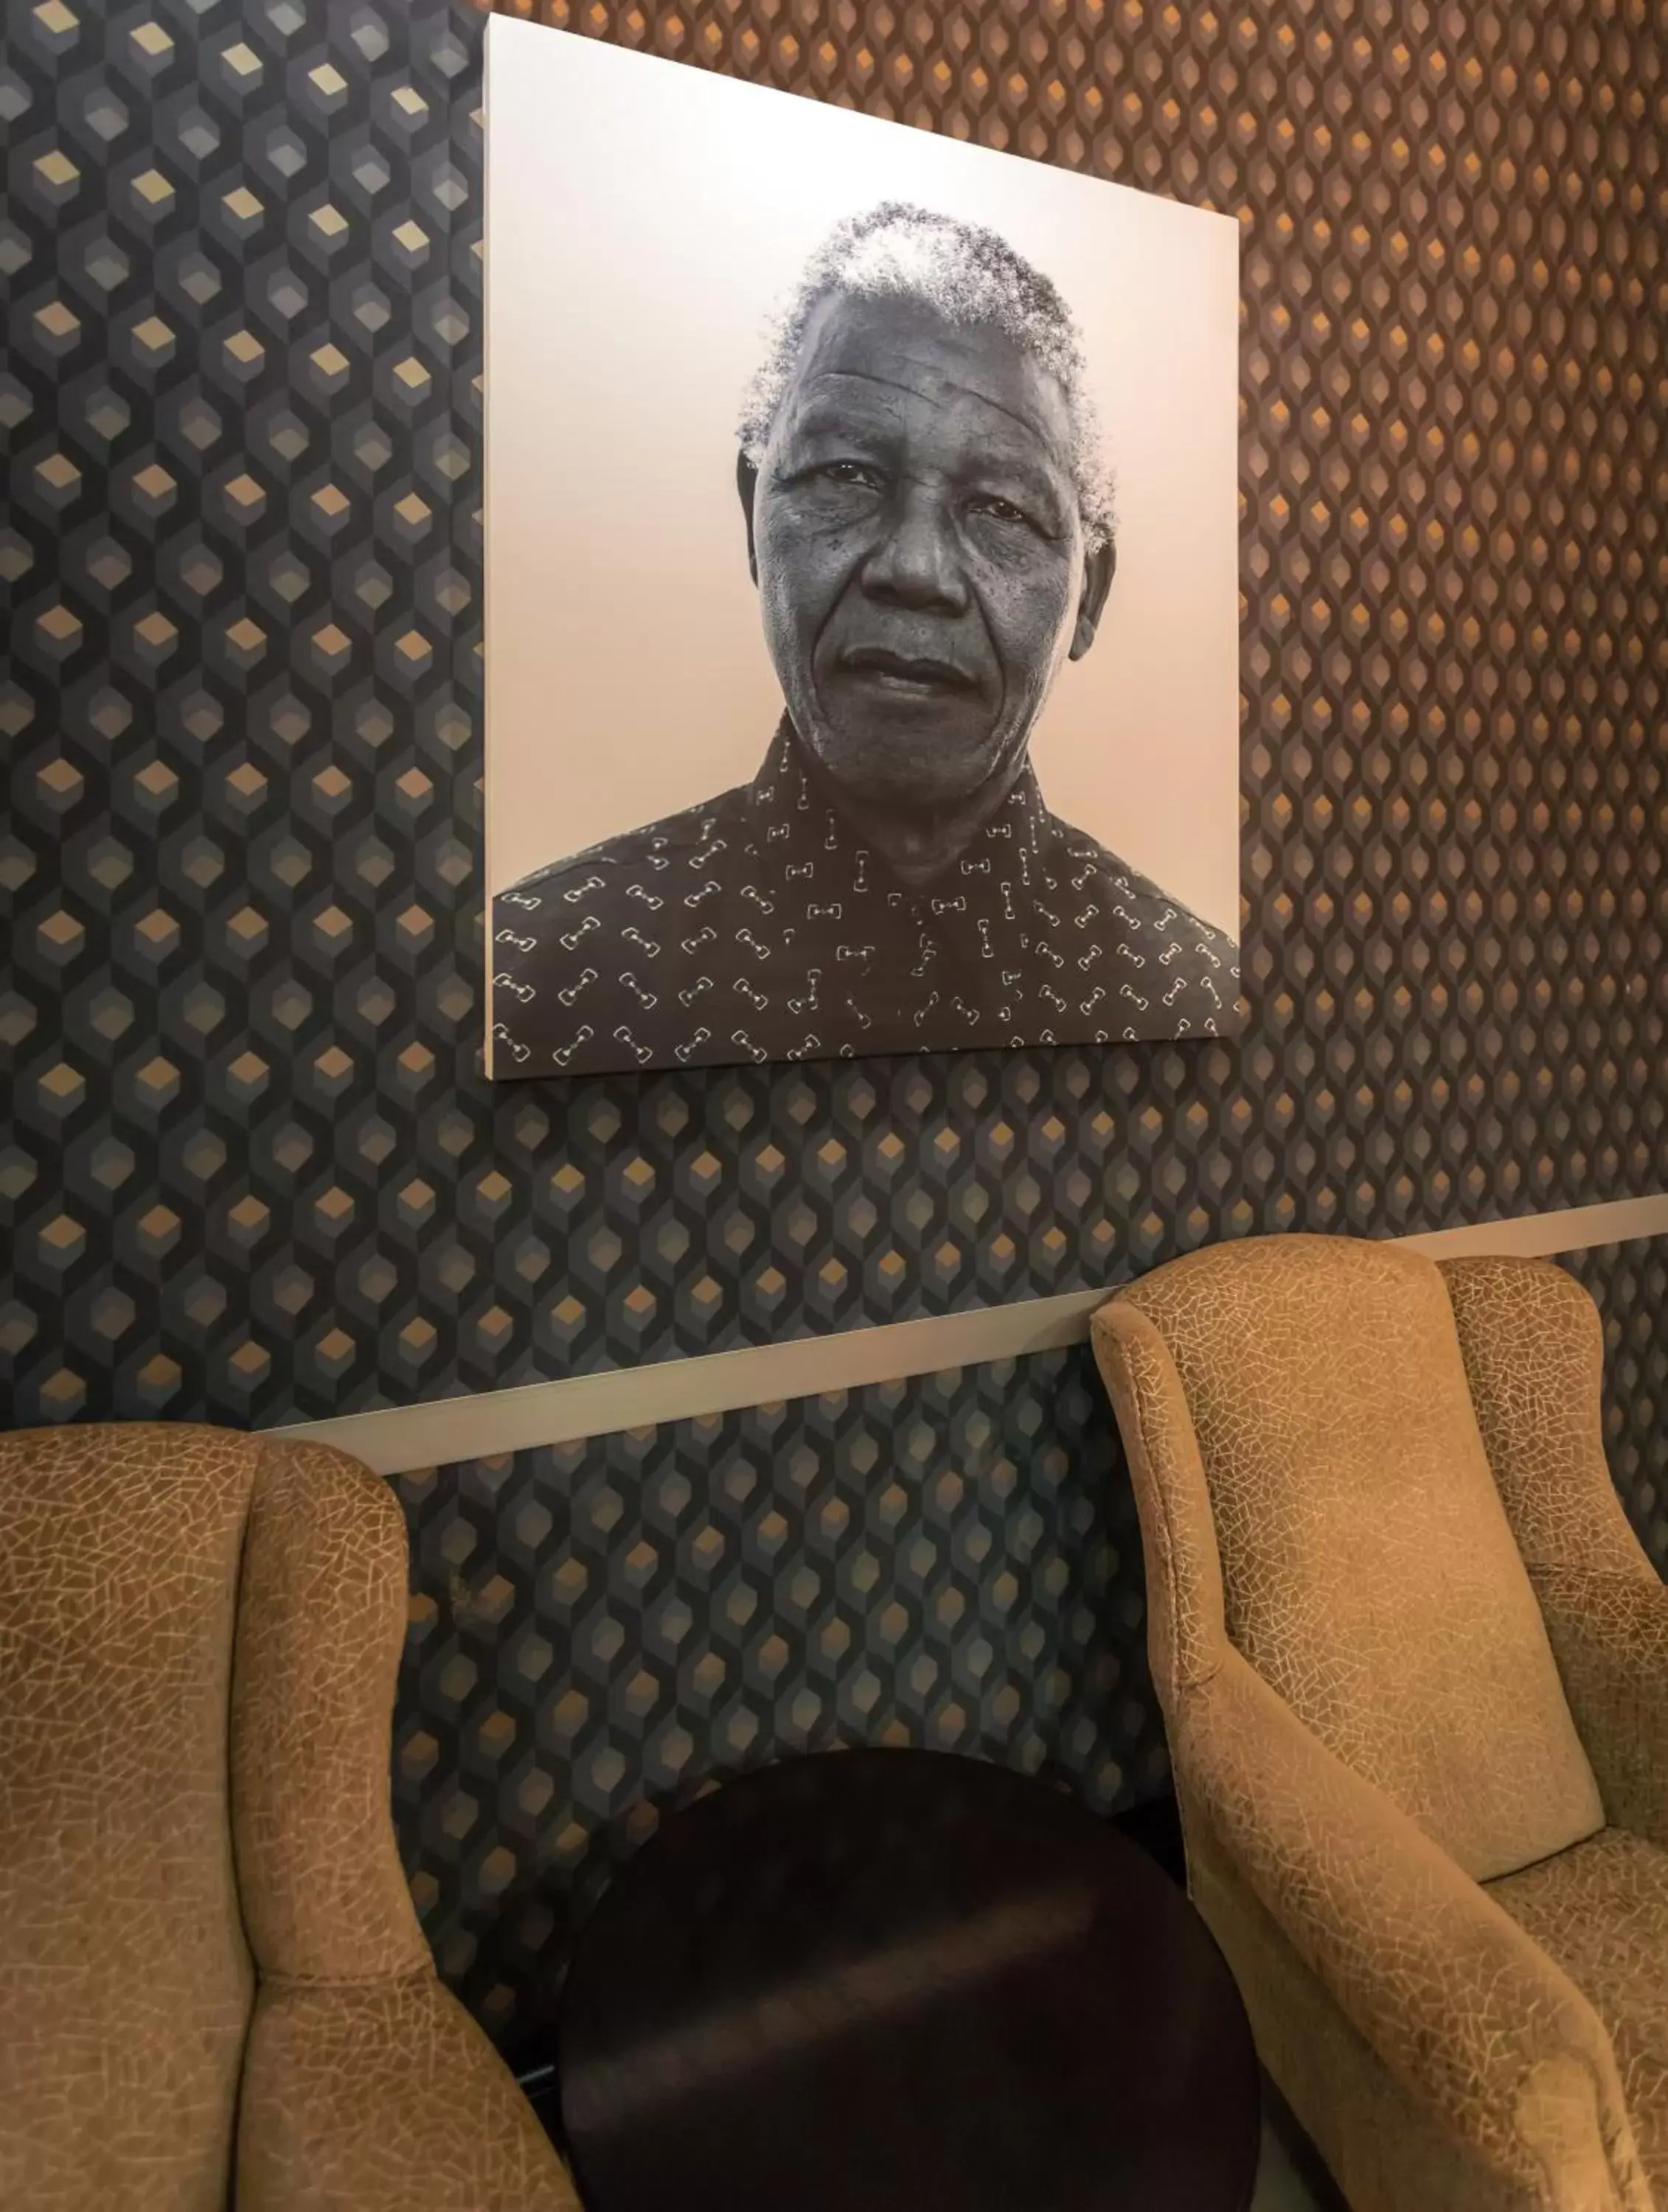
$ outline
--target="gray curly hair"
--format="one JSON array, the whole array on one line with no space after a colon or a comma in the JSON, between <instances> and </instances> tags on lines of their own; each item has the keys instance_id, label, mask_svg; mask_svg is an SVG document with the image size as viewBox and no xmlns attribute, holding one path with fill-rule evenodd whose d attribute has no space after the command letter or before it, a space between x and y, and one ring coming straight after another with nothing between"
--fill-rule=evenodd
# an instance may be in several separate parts
<instances>
[{"instance_id":1,"label":"gray curly hair","mask_svg":"<svg viewBox=\"0 0 1668 2212\"><path fill-rule=\"evenodd\" d=\"M1057 288L995 231L905 202L888 201L841 222L815 252L771 326L768 353L748 388L739 431L743 451L758 465L814 310L831 293L867 298L898 294L922 301L953 323L997 327L1053 374L1064 390L1071 427L1070 459L1086 544L1092 550L1111 540L1115 530L1112 484L1075 320Z\"/></svg>"}]
</instances>

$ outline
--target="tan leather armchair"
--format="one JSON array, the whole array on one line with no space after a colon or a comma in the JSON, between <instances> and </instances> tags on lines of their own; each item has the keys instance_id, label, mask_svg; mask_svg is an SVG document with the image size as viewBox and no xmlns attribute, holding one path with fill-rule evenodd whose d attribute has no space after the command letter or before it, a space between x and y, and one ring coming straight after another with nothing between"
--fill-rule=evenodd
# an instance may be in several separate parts
<instances>
[{"instance_id":1,"label":"tan leather armchair","mask_svg":"<svg viewBox=\"0 0 1668 2212\"><path fill-rule=\"evenodd\" d=\"M1668 2212L1668 1593L1628 1526L1609 1476L1600 1437L1601 1328L1591 1300L1563 1272L1541 1262L1487 1259L1441 1264L1386 1244L1294 1236L1212 1248L1154 1272L1096 1314L1093 1340L1129 1455L1146 1552L1152 1668L1166 1719L1194 1896L1241 1983L1263 2060L1359 2212Z\"/></svg>"},{"instance_id":2,"label":"tan leather armchair","mask_svg":"<svg viewBox=\"0 0 1668 2212\"><path fill-rule=\"evenodd\" d=\"M438 1982L397 1858L388 1808L391 1710L407 1601L404 1522L384 1485L338 1453L203 1428L133 1424L0 1436L0 2204L34 2212L222 2212L234 2193L238 2212L572 2212L578 2201L532 2111L483 2033Z\"/></svg>"}]
</instances>

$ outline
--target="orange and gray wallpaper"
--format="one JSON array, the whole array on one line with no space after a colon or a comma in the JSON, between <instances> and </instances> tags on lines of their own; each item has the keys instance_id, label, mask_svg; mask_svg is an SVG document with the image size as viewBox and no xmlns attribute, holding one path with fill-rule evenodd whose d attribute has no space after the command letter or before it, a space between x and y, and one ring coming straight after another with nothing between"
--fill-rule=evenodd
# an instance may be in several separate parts
<instances>
[{"instance_id":1,"label":"orange and gray wallpaper","mask_svg":"<svg viewBox=\"0 0 1668 2212\"><path fill-rule=\"evenodd\" d=\"M431 0L7 0L0 78L6 148L0 565L12 623L0 694L3 744L0 1357L9 1421L149 1415L268 1424L1111 1282L1207 1238L1284 1227L1396 1232L1665 1187L1665 27L1644 0L1433 8L1418 0L1251 0L1234 9L1033 0L949 9L788 0L552 6L570 27L1214 204L1242 222L1243 947L1251 1026L1235 1042L938 1058L491 1088L480 1077L480 17ZM572 1884L641 1830L654 1801L785 1743L899 1732L1058 1768L1104 1804L1151 1790L1163 1767L1141 1659L1139 1559L1106 1419L1079 1355L408 1479L417 1591L399 1729L398 1804L415 1887L447 1967L506 2040L527 2028ZM1662 1245L1583 1255L1610 1322L1612 1451L1635 1521L1668 1558Z\"/></svg>"},{"instance_id":2,"label":"orange and gray wallpaper","mask_svg":"<svg viewBox=\"0 0 1668 2212\"><path fill-rule=\"evenodd\" d=\"M1087 1346L421 1474L398 1483L413 1529L413 1607L395 1741L395 1808L417 1904L443 1973L511 2051L538 2060L571 1917L661 1817L711 1781L780 1755L845 1744L903 1743L969 1753L1050 1775L1107 1813L1150 1800L1168 1787L1161 1723L1147 1668L1139 1528L1115 1426ZM1568 1263L1600 1301L1610 1351L1604 1425L1610 1460L1635 1527L1661 1569L1668 1559L1668 1239L1586 1251Z\"/></svg>"}]
</instances>

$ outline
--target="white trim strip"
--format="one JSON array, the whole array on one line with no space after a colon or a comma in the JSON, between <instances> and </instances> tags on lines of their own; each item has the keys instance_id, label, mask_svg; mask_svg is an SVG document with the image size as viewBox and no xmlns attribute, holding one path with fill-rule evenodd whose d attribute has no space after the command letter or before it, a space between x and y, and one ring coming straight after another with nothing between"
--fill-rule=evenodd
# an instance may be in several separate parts
<instances>
[{"instance_id":1,"label":"white trim strip","mask_svg":"<svg viewBox=\"0 0 1668 2212\"><path fill-rule=\"evenodd\" d=\"M868 1325L830 1334L416 1403L281 1428L271 1434L340 1447L381 1474L390 1474L791 1400L1038 1352L1087 1340L1091 1315L1117 1285L893 1324ZM1543 1257L1605 1243L1668 1235L1668 1193L1415 1235L1397 1241L1440 1258L1493 1253Z\"/></svg>"},{"instance_id":2,"label":"white trim strip","mask_svg":"<svg viewBox=\"0 0 1668 2212\"><path fill-rule=\"evenodd\" d=\"M1668 1234L1668 1192L1417 1234L1398 1240L1437 1259L1481 1255L1503 1255L1523 1257L1551 1257L1565 1253Z\"/></svg>"}]
</instances>

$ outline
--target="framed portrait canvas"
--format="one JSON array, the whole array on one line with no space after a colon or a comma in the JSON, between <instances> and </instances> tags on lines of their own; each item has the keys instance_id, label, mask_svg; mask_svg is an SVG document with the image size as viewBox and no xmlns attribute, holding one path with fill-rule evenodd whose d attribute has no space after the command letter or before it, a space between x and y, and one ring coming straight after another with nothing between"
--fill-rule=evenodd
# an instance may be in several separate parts
<instances>
[{"instance_id":1,"label":"framed portrait canvas","mask_svg":"<svg viewBox=\"0 0 1668 2212\"><path fill-rule=\"evenodd\" d=\"M1227 1033L1238 1002L1237 226L1228 217L497 15L487 30L485 588L488 1066L496 1078Z\"/></svg>"}]
</instances>

